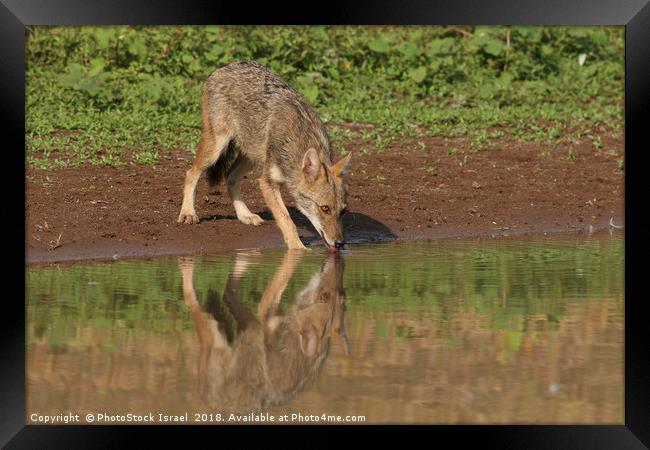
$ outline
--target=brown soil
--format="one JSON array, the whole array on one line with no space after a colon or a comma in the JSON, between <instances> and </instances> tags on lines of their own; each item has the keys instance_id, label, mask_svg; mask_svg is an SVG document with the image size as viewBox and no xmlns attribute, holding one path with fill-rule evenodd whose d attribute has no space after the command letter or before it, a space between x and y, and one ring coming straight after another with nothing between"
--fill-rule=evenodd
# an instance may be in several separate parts
<instances>
[{"instance_id":1,"label":"brown soil","mask_svg":"<svg viewBox=\"0 0 650 450\"><path fill-rule=\"evenodd\" d=\"M449 144L438 138L423 138L387 148L378 153L363 154L364 143L347 146L353 153L349 195L350 214L344 219L348 243L373 242L397 239L442 238L586 231L607 229L611 217L617 225L623 223L624 174L617 165L623 151L622 136L601 136L604 146L599 152L587 141L573 145L574 160L568 158L568 148L504 141L497 146L472 154L463 139L451 144L460 150L454 155L448 155ZM201 223L197 225L178 225L176 221L180 208L184 173L191 163L191 154L181 150L170 153L155 166L124 165L119 167L87 166L44 171L28 166L26 247L28 264L81 260L210 252L255 247L282 247L283 241L262 198L254 178L244 181L242 191L249 208L268 220L259 227L244 225L237 220L223 184L209 193L207 183L201 181L197 190L197 210ZM305 218L293 208L291 198L284 196L305 242L317 244L318 239ZM427 147L420 150L419 141Z\"/></svg>"}]
</instances>

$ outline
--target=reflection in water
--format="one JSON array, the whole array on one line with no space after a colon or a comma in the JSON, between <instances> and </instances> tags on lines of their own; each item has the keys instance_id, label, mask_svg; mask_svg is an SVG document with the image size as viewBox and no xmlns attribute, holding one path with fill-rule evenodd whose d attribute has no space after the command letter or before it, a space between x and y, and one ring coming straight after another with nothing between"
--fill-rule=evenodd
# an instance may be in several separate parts
<instances>
[{"instance_id":1,"label":"reflection in water","mask_svg":"<svg viewBox=\"0 0 650 450\"><path fill-rule=\"evenodd\" d=\"M441 241L352 246L339 260L314 252L295 255L279 249L188 258L167 258L34 269L27 271L27 409L29 413L189 414L188 421L193 424L193 413L224 413L227 409L246 414L262 409L271 414L366 415L366 423L623 423L623 240L616 236L533 240Z\"/></svg>"},{"instance_id":2,"label":"reflection in water","mask_svg":"<svg viewBox=\"0 0 650 450\"><path fill-rule=\"evenodd\" d=\"M198 383L201 396L213 407L224 413L247 413L260 410L286 402L317 376L327 355L330 337L338 337L347 349L347 341L343 329L345 292L342 285L343 275L343 262L341 256L331 255L322 263L305 288L301 290L283 314L280 309L280 299L303 253L288 250L262 295L257 308L257 318L240 297L240 281L251 262L251 254L237 253L232 271L229 275L221 299L215 290L208 290L205 306L201 307L195 291L193 276L195 263L193 258L180 259L184 300L191 312L195 323L199 341Z\"/></svg>"}]
</instances>

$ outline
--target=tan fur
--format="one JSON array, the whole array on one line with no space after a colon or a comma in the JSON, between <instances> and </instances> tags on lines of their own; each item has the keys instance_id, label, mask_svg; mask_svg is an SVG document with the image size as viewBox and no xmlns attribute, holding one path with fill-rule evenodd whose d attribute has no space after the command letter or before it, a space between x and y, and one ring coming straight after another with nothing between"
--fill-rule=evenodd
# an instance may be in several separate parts
<instances>
[{"instance_id":1,"label":"tan fur","mask_svg":"<svg viewBox=\"0 0 650 450\"><path fill-rule=\"evenodd\" d=\"M334 336L341 340L347 353L347 341L343 330L345 293L342 286L343 260L332 255L326 260L307 285L297 296L284 314L279 310L280 299L300 260L302 253L289 250L265 289L258 307L258 318L254 317L239 297L239 281L245 272L249 256L241 253L236 256L235 268L228 278L223 296L223 304L229 308L229 317L234 317L235 335L229 343L226 331L227 326L200 307L193 284L194 258L181 258L179 263L182 274L184 300L190 311L196 327L200 348L198 366L198 384L201 396L221 413L256 411L286 402L318 376L328 351L330 338Z\"/></svg>"},{"instance_id":2,"label":"tan fur","mask_svg":"<svg viewBox=\"0 0 650 450\"><path fill-rule=\"evenodd\" d=\"M275 165L271 165L269 171L269 176L271 181L278 184L282 184L286 182L286 179L282 173L279 167Z\"/></svg>"},{"instance_id":3,"label":"tan fur","mask_svg":"<svg viewBox=\"0 0 650 450\"><path fill-rule=\"evenodd\" d=\"M347 178L350 155L333 165L331 158L331 149L324 124L302 96L276 75L260 64L252 61L244 61L229 64L215 71L205 83L202 104L203 124L195 161L186 174L182 207L178 219L180 223L197 224L199 220L194 207L194 195L198 179L207 169L217 182L223 172L227 175L228 191L239 220L246 224L259 225L264 221L249 210L241 197L239 186L245 174L255 169L262 169L259 183L265 200L274 217L289 249L305 249L280 194L280 186L285 185L295 200L297 207L310 221L329 247L344 243L341 214L346 209Z\"/></svg>"}]
</instances>

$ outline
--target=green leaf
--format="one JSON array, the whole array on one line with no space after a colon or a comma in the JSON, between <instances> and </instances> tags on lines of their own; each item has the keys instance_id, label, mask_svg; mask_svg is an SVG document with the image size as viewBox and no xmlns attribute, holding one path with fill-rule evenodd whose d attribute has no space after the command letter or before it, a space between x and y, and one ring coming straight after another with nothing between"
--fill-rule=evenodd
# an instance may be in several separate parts
<instances>
[{"instance_id":1,"label":"green leaf","mask_svg":"<svg viewBox=\"0 0 650 450\"><path fill-rule=\"evenodd\" d=\"M541 46L541 51L542 55L547 56L553 54L553 48L549 45L544 44L544 45Z\"/></svg>"},{"instance_id":2,"label":"green leaf","mask_svg":"<svg viewBox=\"0 0 650 450\"><path fill-rule=\"evenodd\" d=\"M140 61L142 61L145 59L147 52L145 40L142 38L136 38L130 42L128 46L129 52L137 56Z\"/></svg>"},{"instance_id":3,"label":"green leaf","mask_svg":"<svg viewBox=\"0 0 650 450\"><path fill-rule=\"evenodd\" d=\"M431 56L431 55L435 55L446 54L450 52L453 47L454 43L454 38L445 38L443 39L437 39L433 40L427 44L427 54Z\"/></svg>"},{"instance_id":4,"label":"green leaf","mask_svg":"<svg viewBox=\"0 0 650 450\"><path fill-rule=\"evenodd\" d=\"M593 76L596 72L598 68L598 67L594 65L589 65L591 66L584 66L579 69L578 74L584 78L588 78Z\"/></svg>"},{"instance_id":5,"label":"green leaf","mask_svg":"<svg viewBox=\"0 0 650 450\"><path fill-rule=\"evenodd\" d=\"M101 27L96 30L95 35L96 40L99 48L101 49L105 49L110 46L110 41L114 38L115 34L115 30L111 28Z\"/></svg>"},{"instance_id":6,"label":"green leaf","mask_svg":"<svg viewBox=\"0 0 650 450\"><path fill-rule=\"evenodd\" d=\"M67 66L65 73L59 76L59 80L63 85L71 87L76 87L82 81L83 77L83 68L80 64L76 63L72 63Z\"/></svg>"},{"instance_id":7,"label":"green leaf","mask_svg":"<svg viewBox=\"0 0 650 450\"><path fill-rule=\"evenodd\" d=\"M385 53L389 51L389 46L388 42L385 38L381 37L380 37L372 39L368 43L368 47L373 51L379 53Z\"/></svg>"},{"instance_id":8,"label":"green leaf","mask_svg":"<svg viewBox=\"0 0 650 450\"><path fill-rule=\"evenodd\" d=\"M90 62L91 69L89 72L89 76L93 77L103 72L106 62L103 58L93 58Z\"/></svg>"},{"instance_id":9,"label":"green leaf","mask_svg":"<svg viewBox=\"0 0 650 450\"><path fill-rule=\"evenodd\" d=\"M410 78L414 81L419 84L420 83L424 80L427 74L427 72L426 67L422 66L419 67L414 69L409 69L408 74Z\"/></svg>"},{"instance_id":10,"label":"green leaf","mask_svg":"<svg viewBox=\"0 0 650 450\"><path fill-rule=\"evenodd\" d=\"M318 41L323 41L327 39L327 33L324 26L316 26L311 29L311 33L313 38Z\"/></svg>"},{"instance_id":11,"label":"green leaf","mask_svg":"<svg viewBox=\"0 0 650 450\"><path fill-rule=\"evenodd\" d=\"M295 67L289 64L284 64L282 67L282 73L286 74L290 74L296 72L297 70Z\"/></svg>"},{"instance_id":12,"label":"green leaf","mask_svg":"<svg viewBox=\"0 0 650 450\"><path fill-rule=\"evenodd\" d=\"M314 84L306 77L300 77L298 81L301 86L301 92L309 103L315 103L318 98L319 92L318 85Z\"/></svg>"},{"instance_id":13,"label":"green leaf","mask_svg":"<svg viewBox=\"0 0 650 450\"><path fill-rule=\"evenodd\" d=\"M152 79L147 85L147 98L154 101L158 101L161 97L163 89L163 86L159 79Z\"/></svg>"},{"instance_id":14,"label":"green leaf","mask_svg":"<svg viewBox=\"0 0 650 450\"><path fill-rule=\"evenodd\" d=\"M403 73L403 70L399 67L391 65L385 69L387 74L392 77L396 77Z\"/></svg>"},{"instance_id":15,"label":"green leaf","mask_svg":"<svg viewBox=\"0 0 650 450\"><path fill-rule=\"evenodd\" d=\"M404 57L408 59L412 59L420 55L421 51L416 45L410 42L403 42L398 48L400 52Z\"/></svg>"},{"instance_id":16,"label":"green leaf","mask_svg":"<svg viewBox=\"0 0 650 450\"><path fill-rule=\"evenodd\" d=\"M493 26L476 26L474 29L474 33L475 35L484 36L491 36L498 32L498 29Z\"/></svg>"},{"instance_id":17,"label":"green leaf","mask_svg":"<svg viewBox=\"0 0 650 450\"><path fill-rule=\"evenodd\" d=\"M504 89L510 86L513 78L512 74L508 72L503 72L500 77L495 79L495 85L500 89Z\"/></svg>"},{"instance_id":18,"label":"green leaf","mask_svg":"<svg viewBox=\"0 0 650 450\"><path fill-rule=\"evenodd\" d=\"M541 31L539 27L525 27L519 26L521 27L514 27L513 30L515 32L525 39L525 40L530 41L535 43L540 41L542 37Z\"/></svg>"},{"instance_id":19,"label":"green leaf","mask_svg":"<svg viewBox=\"0 0 650 450\"><path fill-rule=\"evenodd\" d=\"M213 62L218 61L220 58L224 53L224 48L216 45L212 45L210 49L205 55L206 60Z\"/></svg>"},{"instance_id":20,"label":"green leaf","mask_svg":"<svg viewBox=\"0 0 650 450\"><path fill-rule=\"evenodd\" d=\"M533 32L534 28L533 27L525 26L518 26L513 28L513 30L524 37L530 37Z\"/></svg>"},{"instance_id":21,"label":"green leaf","mask_svg":"<svg viewBox=\"0 0 650 450\"><path fill-rule=\"evenodd\" d=\"M502 41L495 39L490 39L485 46L484 50L487 53L494 56L499 56L501 53L504 47L504 45Z\"/></svg>"},{"instance_id":22,"label":"green leaf","mask_svg":"<svg viewBox=\"0 0 650 450\"><path fill-rule=\"evenodd\" d=\"M588 32L587 28L583 27L577 27L570 30L569 30L568 34L573 37L580 38L588 36Z\"/></svg>"},{"instance_id":23,"label":"green leaf","mask_svg":"<svg viewBox=\"0 0 650 450\"><path fill-rule=\"evenodd\" d=\"M100 91L100 84L94 81L87 81L89 82L82 83L79 87L80 90L84 91L90 95L92 96L96 96Z\"/></svg>"},{"instance_id":24,"label":"green leaf","mask_svg":"<svg viewBox=\"0 0 650 450\"><path fill-rule=\"evenodd\" d=\"M594 32L593 37L594 42L599 45L603 46L608 44L609 40L607 33L603 30L598 30Z\"/></svg>"},{"instance_id":25,"label":"green leaf","mask_svg":"<svg viewBox=\"0 0 650 450\"><path fill-rule=\"evenodd\" d=\"M484 99L492 98L496 92L497 90L494 84L492 83L485 83L480 87L479 92L479 97L483 98Z\"/></svg>"}]
</instances>

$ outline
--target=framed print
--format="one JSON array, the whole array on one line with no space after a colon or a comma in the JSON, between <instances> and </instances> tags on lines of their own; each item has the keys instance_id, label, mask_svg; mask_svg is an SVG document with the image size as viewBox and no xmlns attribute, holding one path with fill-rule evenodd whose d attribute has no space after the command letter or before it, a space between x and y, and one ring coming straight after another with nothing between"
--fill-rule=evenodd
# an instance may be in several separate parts
<instances>
[{"instance_id":1,"label":"framed print","mask_svg":"<svg viewBox=\"0 0 650 450\"><path fill-rule=\"evenodd\" d=\"M461 441L475 438L497 447L643 448L648 445L648 366L640 278L646 241L641 185L648 104L650 6L645 2L498 2L330 4L317 13L279 7L197 2L4 2L2 6L2 109L11 178L6 200L24 218L7 244L25 263L24 272L7 263L9 285L26 298L22 305L9 295L4 331L2 444L14 448L55 445L67 448L128 444L131 431L206 431L213 425L248 436L247 427L263 425L265 432L287 432L287 424L312 434L338 424L337 430L433 432Z\"/></svg>"}]
</instances>

